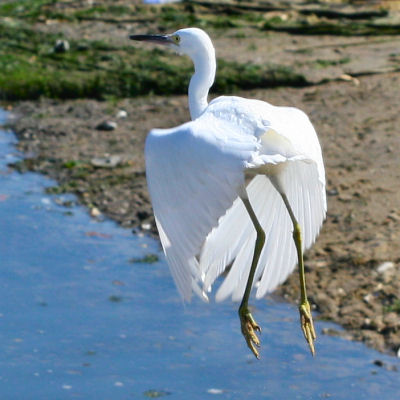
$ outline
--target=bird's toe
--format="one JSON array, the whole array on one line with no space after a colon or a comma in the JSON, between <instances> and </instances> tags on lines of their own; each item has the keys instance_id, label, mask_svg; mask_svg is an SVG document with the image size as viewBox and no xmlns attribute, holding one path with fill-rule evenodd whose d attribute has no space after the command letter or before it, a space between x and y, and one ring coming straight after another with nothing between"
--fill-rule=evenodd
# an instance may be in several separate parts
<instances>
[{"instance_id":1,"label":"bird's toe","mask_svg":"<svg viewBox=\"0 0 400 400\"><path fill-rule=\"evenodd\" d=\"M301 326L304 336L309 346L311 352L314 357L315 351L314 342L316 339L316 335L312 317L310 305L308 301L304 301L299 307Z\"/></svg>"}]
</instances>

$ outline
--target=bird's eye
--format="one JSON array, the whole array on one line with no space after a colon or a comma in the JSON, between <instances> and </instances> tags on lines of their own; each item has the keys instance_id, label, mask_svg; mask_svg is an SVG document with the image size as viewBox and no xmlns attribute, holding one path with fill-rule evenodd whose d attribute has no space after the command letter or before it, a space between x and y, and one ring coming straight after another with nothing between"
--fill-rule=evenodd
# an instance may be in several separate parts
<instances>
[{"instance_id":1,"label":"bird's eye","mask_svg":"<svg viewBox=\"0 0 400 400\"><path fill-rule=\"evenodd\" d=\"M175 43L175 44L179 44L180 42L180 37L178 35L174 35L172 38Z\"/></svg>"}]
</instances>

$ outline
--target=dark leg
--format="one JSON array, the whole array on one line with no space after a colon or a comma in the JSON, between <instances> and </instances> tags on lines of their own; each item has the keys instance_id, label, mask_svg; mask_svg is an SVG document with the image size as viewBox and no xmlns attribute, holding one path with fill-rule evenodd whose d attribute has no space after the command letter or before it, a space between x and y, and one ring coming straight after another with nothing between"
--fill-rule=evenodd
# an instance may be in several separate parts
<instances>
[{"instance_id":1,"label":"dark leg","mask_svg":"<svg viewBox=\"0 0 400 400\"><path fill-rule=\"evenodd\" d=\"M248 212L256 230L257 234L254 253L248 279L242 301L238 311L241 324L241 330L247 344L257 359L259 359L259 354L257 349L260 345L260 341L255 332L256 331L261 332L261 329L254 319L248 308L248 302L257 266L265 241L265 234L254 212L249 200L246 197L243 202Z\"/></svg>"}]
</instances>

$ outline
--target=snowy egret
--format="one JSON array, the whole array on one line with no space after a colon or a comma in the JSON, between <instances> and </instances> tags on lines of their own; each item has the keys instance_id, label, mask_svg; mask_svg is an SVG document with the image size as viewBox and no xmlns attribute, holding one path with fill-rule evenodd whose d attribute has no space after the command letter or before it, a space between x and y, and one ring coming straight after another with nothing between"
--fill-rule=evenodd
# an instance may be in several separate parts
<instances>
[{"instance_id":1,"label":"snowy egret","mask_svg":"<svg viewBox=\"0 0 400 400\"><path fill-rule=\"evenodd\" d=\"M158 230L168 264L179 291L185 300L190 300L193 291L206 301L214 281L227 269L227 274L216 294L216 300L221 301L231 296L234 301L241 301L238 313L241 321L241 329L248 346L258 359L260 342L256 332L262 331L250 312L248 302L252 287L257 287L256 297L260 298L272 291L288 277L298 262L301 294L299 309L302 330L313 355L316 336L309 302L307 298L303 257L303 251L314 243L326 214L325 173L321 149L315 130L305 113L295 108L274 106L263 101L230 96L221 96L208 103L208 92L214 81L216 68L215 51L209 36L199 28L186 28L169 35L131 35L130 39L164 44L192 59L195 70L189 85L189 107L192 121L171 129L154 129L147 135L145 150L147 180ZM246 176L252 179L246 186Z\"/></svg>"}]
</instances>

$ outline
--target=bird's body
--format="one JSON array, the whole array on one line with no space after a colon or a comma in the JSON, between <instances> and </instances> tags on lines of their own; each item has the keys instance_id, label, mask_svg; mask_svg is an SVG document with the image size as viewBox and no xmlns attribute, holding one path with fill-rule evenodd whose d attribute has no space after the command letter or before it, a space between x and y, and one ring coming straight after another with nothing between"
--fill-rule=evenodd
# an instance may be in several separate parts
<instances>
[{"instance_id":1,"label":"bird's body","mask_svg":"<svg viewBox=\"0 0 400 400\"><path fill-rule=\"evenodd\" d=\"M217 295L217 300L222 300L231 294L236 301L242 298L244 290L245 270L250 267L256 232L239 197L244 197L245 175L255 175L247 193L266 234L265 261L259 268L259 277L265 271L257 291L257 298L276 288L294 268L296 263L296 250L291 237L291 220L278 193L273 184L279 184L287 194L300 219L306 248L310 246L316 237L324 217L324 171L322 161L316 134L306 115L296 108L276 107L264 102L236 97L219 97L212 102L200 117L177 128L150 131L146 143L146 166L149 189L159 230L165 233L161 237L174 278L181 293L186 300L190 299L193 288L205 298L210 286L240 252L241 256L236 262ZM304 179L295 179L300 170L304 175L317 178L311 188L304 186ZM310 211L317 208L319 212L309 226L305 223L311 218ZM271 224L277 216L285 219L279 223ZM277 260L271 252L285 256Z\"/></svg>"},{"instance_id":2,"label":"bird's body","mask_svg":"<svg viewBox=\"0 0 400 400\"><path fill-rule=\"evenodd\" d=\"M230 296L235 300L243 300L239 311L243 333L250 348L258 356L255 346L260 344L253 330L260 330L248 310L247 303L251 288L256 284L258 299L274 289L289 275L299 260L302 297L300 309L303 330L312 350L315 335L305 289L302 252L315 241L326 214L325 175L320 145L315 131L306 114L295 108L277 107L263 101L227 96L218 97L208 104L207 95L215 74L215 55L210 39L202 30L189 28L164 37L191 57L196 68L189 86L189 106L193 121L171 129L154 129L148 134L145 151L147 179L157 225L164 251L174 279L183 298L189 300L193 291L206 300L215 280L230 266L229 271L216 294L216 300L222 300ZM143 36L136 36L132 39L145 40Z\"/></svg>"}]
</instances>

